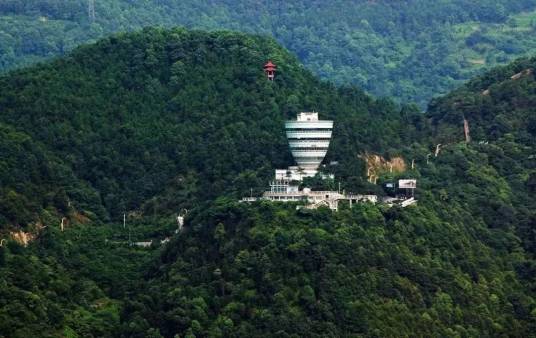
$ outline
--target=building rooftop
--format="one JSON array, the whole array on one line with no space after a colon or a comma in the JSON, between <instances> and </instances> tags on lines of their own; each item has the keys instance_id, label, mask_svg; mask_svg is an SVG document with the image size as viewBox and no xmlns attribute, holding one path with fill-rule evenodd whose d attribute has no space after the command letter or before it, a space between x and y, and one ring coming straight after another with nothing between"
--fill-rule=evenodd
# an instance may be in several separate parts
<instances>
[{"instance_id":1,"label":"building rooftop","mask_svg":"<svg viewBox=\"0 0 536 338\"><path fill-rule=\"evenodd\" d=\"M316 112L302 112L298 114L297 115L297 121L318 121L318 113Z\"/></svg>"}]
</instances>

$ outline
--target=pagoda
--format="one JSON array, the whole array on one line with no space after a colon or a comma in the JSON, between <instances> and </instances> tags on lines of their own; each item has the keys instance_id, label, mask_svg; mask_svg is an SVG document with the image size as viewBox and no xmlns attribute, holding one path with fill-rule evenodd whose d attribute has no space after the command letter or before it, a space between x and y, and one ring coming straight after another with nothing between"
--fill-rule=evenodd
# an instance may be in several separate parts
<instances>
[{"instance_id":1,"label":"pagoda","mask_svg":"<svg viewBox=\"0 0 536 338\"><path fill-rule=\"evenodd\" d=\"M275 74L277 67L275 64L274 65L270 59L264 66L264 71L269 81L274 81L275 75Z\"/></svg>"}]
</instances>

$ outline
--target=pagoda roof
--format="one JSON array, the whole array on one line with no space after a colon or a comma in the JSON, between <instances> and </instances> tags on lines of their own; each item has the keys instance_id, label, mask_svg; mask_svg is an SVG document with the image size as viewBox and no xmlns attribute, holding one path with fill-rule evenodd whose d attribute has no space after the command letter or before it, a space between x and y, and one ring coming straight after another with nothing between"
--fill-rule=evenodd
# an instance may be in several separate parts
<instances>
[{"instance_id":1,"label":"pagoda roof","mask_svg":"<svg viewBox=\"0 0 536 338\"><path fill-rule=\"evenodd\" d=\"M272 68L274 69L278 67L270 61L272 60L269 60L264 66L264 68Z\"/></svg>"}]
</instances>

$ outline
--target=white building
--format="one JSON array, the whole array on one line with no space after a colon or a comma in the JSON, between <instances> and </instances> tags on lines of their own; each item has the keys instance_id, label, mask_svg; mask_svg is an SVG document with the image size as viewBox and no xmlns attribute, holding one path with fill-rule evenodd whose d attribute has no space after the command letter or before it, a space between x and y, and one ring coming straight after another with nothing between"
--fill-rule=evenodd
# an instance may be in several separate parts
<instances>
[{"instance_id":1,"label":"white building","mask_svg":"<svg viewBox=\"0 0 536 338\"><path fill-rule=\"evenodd\" d=\"M325 206L338 211L339 202L344 201L348 202L350 207L355 203L377 203L379 198L375 195L365 195L349 194L338 191L313 191L307 187L300 190L298 183L306 177L313 177L318 173L318 169L326 155L331 141L333 126L333 121L325 120L318 120L318 112L302 112L297 115L296 120L286 121L285 125L286 133L292 155L298 165L283 169L275 169L275 179L270 184L270 190L263 193L262 197L244 197L241 202L252 202L260 200L266 200L284 202L302 202L304 208L316 208ZM334 175L323 175L325 179Z\"/></svg>"},{"instance_id":2,"label":"white building","mask_svg":"<svg viewBox=\"0 0 536 338\"><path fill-rule=\"evenodd\" d=\"M375 195L366 195L354 194L337 191L313 191L309 188L304 188L300 190L298 186L292 184L288 181L277 180L270 183L270 190L263 193L262 197L247 197L242 199L242 202L253 202L261 200L266 200L280 202L303 202L305 208L313 209L324 206L334 210L338 210L339 202L344 201L348 202L351 209L353 204L366 202L374 204L378 202L378 197Z\"/></svg>"},{"instance_id":3,"label":"white building","mask_svg":"<svg viewBox=\"0 0 536 338\"><path fill-rule=\"evenodd\" d=\"M291 152L298 166L296 167L290 167L286 170L276 170L276 179L302 180L305 177L311 177L316 175L318 168L326 155L328 150L332 134L333 126L333 121L325 120L318 120L318 112L300 112L295 120L286 121L285 126L286 134Z\"/></svg>"}]
</instances>

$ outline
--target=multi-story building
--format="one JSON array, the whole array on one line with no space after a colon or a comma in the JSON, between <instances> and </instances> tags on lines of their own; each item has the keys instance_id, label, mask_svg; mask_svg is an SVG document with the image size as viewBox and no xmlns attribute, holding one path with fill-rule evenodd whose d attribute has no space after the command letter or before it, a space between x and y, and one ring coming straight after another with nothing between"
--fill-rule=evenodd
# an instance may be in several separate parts
<instances>
[{"instance_id":1,"label":"multi-story building","mask_svg":"<svg viewBox=\"0 0 536 338\"><path fill-rule=\"evenodd\" d=\"M330 144L333 127L333 121L319 120L317 112L303 112L298 114L296 120L286 121L285 126L288 141L291 152L298 166L291 166L286 169L275 169L275 179L270 184L270 190L263 193L262 197L247 197L242 199L243 202L252 202L260 200L266 200L284 202L301 202L300 207L309 208L328 207L334 210L338 210L340 201L348 203L351 208L354 203L375 203L379 202L378 196L369 194L362 195L338 191L314 191L306 187L300 189L299 182L306 177L313 177L318 173L318 169L326 155ZM413 179L399 180L399 189L406 189L406 198L388 198L383 201L389 205L399 204L403 207L415 204L414 193L417 181ZM323 178L333 178L333 175L324 175ZM407 198L407 191L411 191L411 198Z\"/></svg>"},{"instance_id":2,"label":"multi-story building","mask_svg":"<svg viewBox=\"0 0 536 338\"><path fill-rule=\"evenodd\" d=\"M290 167L286 170L276 170L276 179L285 179L285 177L291 180L300 180L304 177L311 177L317 175L318 169L328 150L332 134L333 126L333 121L325 120L319 120L317 112L300 112L295 120L286 121L285 126L286 134L291 152L298 167Z\"/></svg>"}]
</instances>

